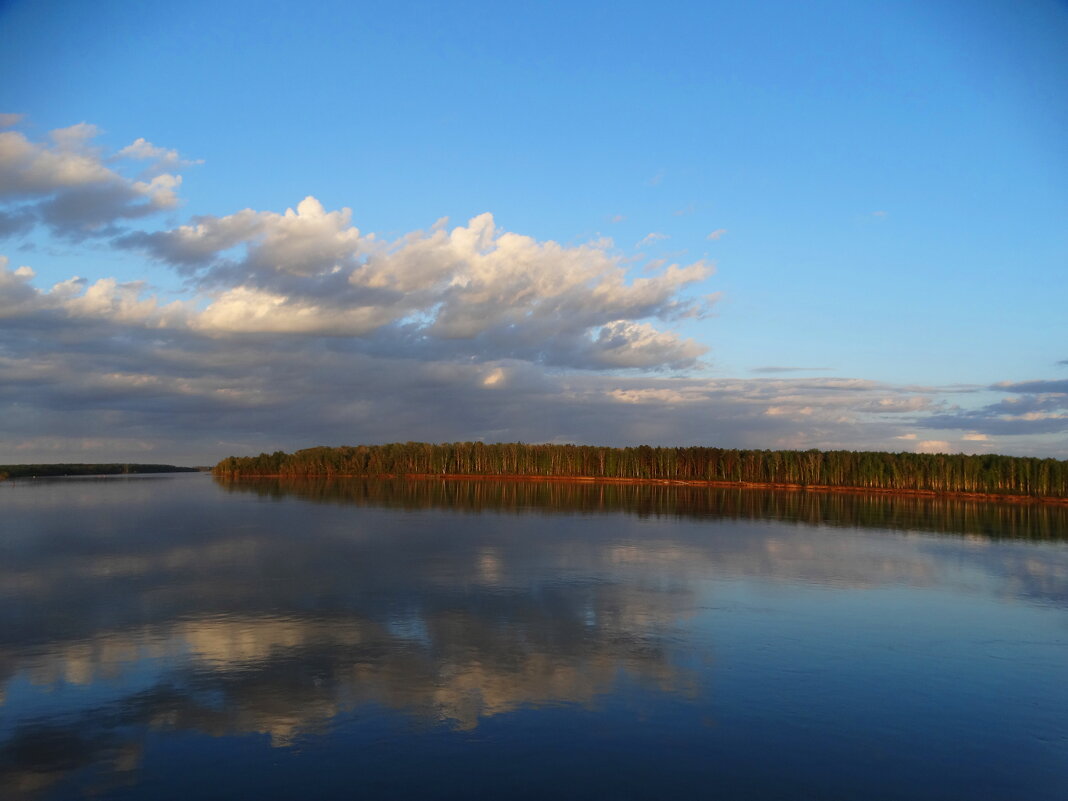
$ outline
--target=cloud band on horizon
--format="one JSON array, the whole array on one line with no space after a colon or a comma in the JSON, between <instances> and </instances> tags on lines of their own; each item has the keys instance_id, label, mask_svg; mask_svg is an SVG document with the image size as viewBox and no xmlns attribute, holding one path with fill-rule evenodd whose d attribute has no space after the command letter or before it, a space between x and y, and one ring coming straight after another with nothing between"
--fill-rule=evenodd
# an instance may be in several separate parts
<instances>
[{"instance_id":1,"label":"cloud band on horizon","mask_svg":"<svg viewBox=\"0 0 1068 801\"><path fill-rule=\"evenodd\" d=\"M188 290L179 300L163 304L143 282L75 278L41 289L30 266L0 265L0 450L39 458L46 454L168 452L205 462L233 452L361 441L479 439L637 444L718 444L737 447L886 447L908 427L968 430L967 447L990 448L978 435L1068 430L1051 381L1003 388L1040 405L1009 418L994 409L965 411L949 403L950 389L901 387L856 379L727 379L706 377L708 346L668 327L706 312L705 295L691 295L713 272L709 263L650 265L648 275L629 277L630 261L608 239L568 246L502 230L488 212L450 229L445 222L389 240L358 230L349 209L328 210L311 195L283 213L246 209L222 216L199 215L174 228L131 227L179 206L180 169L195 163L141 138L111 154L92 144L96 128L83 124L51 132L49 142L32 142L19 132L0 133L0 235L17 238L41 226L54 236L144 254L185 280ZM775 367L755 372L820 369Z\"/></svg>"}]
</instances>

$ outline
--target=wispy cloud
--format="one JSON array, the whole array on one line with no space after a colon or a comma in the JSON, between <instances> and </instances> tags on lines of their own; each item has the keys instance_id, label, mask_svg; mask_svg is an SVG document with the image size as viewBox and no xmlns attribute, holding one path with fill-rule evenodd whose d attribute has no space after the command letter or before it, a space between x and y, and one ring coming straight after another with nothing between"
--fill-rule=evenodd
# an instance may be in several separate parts
<instances>
[{"instance_id":1,"label":"wispy cloud","mask_svg":"<svg viewBox=\"0 0 1068 801\"><path fill-rule=\"evenodd\" d=\"M115 154L116 159L129 159L150 162L150 166L145 170L150 174L155 175L199 164L203 164L203 160L192 160L181 157L177 150L160 147L154 145L143 138L139 138Z\"/></svg>"},{"instance_id":2,"label":"wispy cloud","mask_svg":"<svg viewBox=\"0 0 1068 801\"><path fill-rule=\"evenodd\" d=\"M645 248L660 241L670 238L669 235L659 232L651 232L641 239L635 246L639 249Z\"/></svg>"},{"instance_id":3,"label":"wispy cloud","mask_svg":"<svg viewBox=\"0 0 1068 801\"><path fill-rule=\"evenodd\" d=\"M727 229L723 228L718 229L714 230L707 235L706 239L711 241L715 241L721 239L724 235L728 233Z\"/></svg>"},{"instance_id":4,"label":"wispy cloud","mask_svg":"<svg viewBox=\"0 0 1068 801\"><path fill-rule=\"evenodd\" d=\"M927 428L950 430L967 430L972 437L979 435L994 436L1048 435L1068 432L1068 381L1038 380L1025 382L1001 382L988 388L1008 395L997 402L970 409L956 409L932 415L916 423Z\"/></svg>"},{"instance_id":5,"label":"wispy cloud","mask_svg":"<svg viewBox=\"0 0 1068 801\"><path fill-rule=\"evenodd\" d=\"M1004 392L1031 394L1051 393L1058 394L1068 394L1068 380L1037 380L1024 382L1003 382L993 385L992 389Z\"/></svg>"},{"instance_id":6,"label":"wispy cloud","mask_svg":"<svg viewBox=\"0 0 1068 801\"><path fill-rule=\"evenodd\" d=\"M833 368L827 367L811 367L789 366L763 366L754 368L749 371L753 373L764 374L791 373L791 372L828 371Z\"/></svg>"}]
</instances>

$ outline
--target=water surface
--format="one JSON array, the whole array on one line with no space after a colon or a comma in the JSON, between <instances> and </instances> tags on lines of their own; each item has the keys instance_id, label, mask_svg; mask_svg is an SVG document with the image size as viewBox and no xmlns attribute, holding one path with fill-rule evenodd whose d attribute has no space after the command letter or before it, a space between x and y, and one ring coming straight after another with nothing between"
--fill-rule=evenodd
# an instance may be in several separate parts
<instances>
[{"instance_id":1,"label":"water surface","mask_svg":"<svg viewBox=\"0 0 1068 801\"><path fill-rule=\"evenodd\" d=\"M205 475L7 482L0 487L0 797L13 799L322 798L563 798L1064 799L1068 793L1068 509L878 497L640 486L491 482L259 481L220 485Z\"/></svg>"}]
</instances>

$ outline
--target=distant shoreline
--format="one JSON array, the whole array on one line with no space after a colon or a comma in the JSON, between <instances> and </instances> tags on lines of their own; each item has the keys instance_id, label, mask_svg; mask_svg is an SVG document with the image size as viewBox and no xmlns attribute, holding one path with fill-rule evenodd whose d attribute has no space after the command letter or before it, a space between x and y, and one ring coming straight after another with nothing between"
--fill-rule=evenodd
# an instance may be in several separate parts
<instances>
[{"instance_id":1,"label":"distant shoreline","mask_svg":"<svg viewBox=\"0 0 1068 801\"><path fill-rule=\"evenodd\" d=\"M586 476L560 476L408 473L398 474L365 474L331 473L293 475L275 474L246 474L215 476L220 482L267 478L294 481L328 478L353 478L377 480L390 479L413 480L531 482L681 486L734 489L851 494L856 495L880 495L1019 504L1042 504L1068 506L1068 498L1048 496L912 489L878 488L847 486L809 485L781 483L687 479L629 478Z\"/></svg>"},{"instance_id":2,"label":"distant shoreline","mask_svg":"<svg viewBox=\"0 0 1068 801\"><path fill-rule=\"evenodd\" d=\"M202 468L157 464L109 463L58 463L54 464L22 464L0 465L0 480L8 479L95 476L136 475L172 473L205 472Z\"/></svg>"},{"instance_id":3,"label":"distant shoreline","mask_svg":"<svg viewBox=\"0 0 1068 801\"><path fill-rule=\"evenodd\" d=\"M213 467L215 476L298 476L305 475L506 477L510 480L556 479L691 486L746 487L795 491L806 489L823 492L873 492L924 497L952 497L994 501L1062 503L1068 501L1068 461L999 455L933 454L850 451L778 451L708 447L630 446L624 448L568 444L486 443L477 442L435 443L410 442L369 445L306 448L290 454L280 451L244 457L228 456Z\"/></svg>"}]
</instances>

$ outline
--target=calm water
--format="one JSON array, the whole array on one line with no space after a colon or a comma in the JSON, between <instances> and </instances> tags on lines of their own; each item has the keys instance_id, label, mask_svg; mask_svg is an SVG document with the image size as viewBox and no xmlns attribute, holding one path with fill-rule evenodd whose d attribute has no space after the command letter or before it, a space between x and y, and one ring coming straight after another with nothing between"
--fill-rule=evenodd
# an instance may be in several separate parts
<instances>
[{"instance_id":1,"label":"calm water","mask_svg":"<svg viewBox=\"0 0 1068 801\"><path fill-rule=\"evenodd\" d=\"M217 484L206 475L8 482L0 486L0 799L442 798L1007 799L1068 799L1068 510L841 496L559 484L335 482Z\"/></svg>"}]
</instances>

